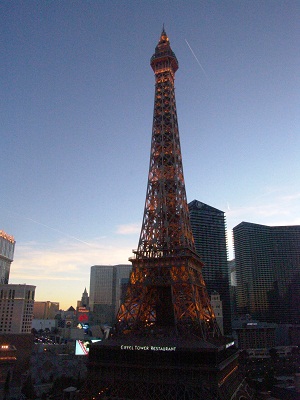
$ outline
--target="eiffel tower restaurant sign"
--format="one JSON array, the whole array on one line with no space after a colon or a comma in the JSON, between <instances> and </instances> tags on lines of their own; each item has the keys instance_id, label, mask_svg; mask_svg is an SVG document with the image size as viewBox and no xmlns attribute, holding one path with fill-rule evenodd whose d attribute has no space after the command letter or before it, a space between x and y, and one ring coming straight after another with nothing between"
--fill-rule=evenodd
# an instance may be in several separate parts
<instances>
[{"instance_id":1,"label":"eiffel tower restaurant sign","mask_svg":"<svg viewBox=\"0 0 300 400\"><path fill-rule=\"evenodd\" d=\"M167 352L176 351L176 347L160 346L154 346L150 345L146 346L130 345L121 345L120 348L122 350L144 351L165 351Z\"/></svg>"}]
</instances>

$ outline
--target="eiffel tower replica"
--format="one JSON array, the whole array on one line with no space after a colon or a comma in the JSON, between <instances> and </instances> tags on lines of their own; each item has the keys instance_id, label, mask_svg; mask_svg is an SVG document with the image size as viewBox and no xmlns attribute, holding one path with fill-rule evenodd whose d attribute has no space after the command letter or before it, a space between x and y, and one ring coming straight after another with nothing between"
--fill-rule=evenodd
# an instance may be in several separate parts
<instances>
[{"instance_id":1,"label":"eiffel tower replica","mask_svg":"<svg viewBox=\"0 0 300 400\"><path fill-rule=\"evenodd\" d=\"M251 393L240 374L238 367L238 354L233 341L222 336L214 315L202 275L203 264L196 252L189 217L183 171L177 116L174 85L175 73L178 68L178 61L170 46L169 39L163 27L160 38L150 62L155 75L155 97L149 174L143 220L138 247L130 261L132 262L132 269L125 299L118 312L116 325L107 339L90 346L87 380L82 399L129 400L208 400L253 399Z\"/></svg>"}]
</instances>

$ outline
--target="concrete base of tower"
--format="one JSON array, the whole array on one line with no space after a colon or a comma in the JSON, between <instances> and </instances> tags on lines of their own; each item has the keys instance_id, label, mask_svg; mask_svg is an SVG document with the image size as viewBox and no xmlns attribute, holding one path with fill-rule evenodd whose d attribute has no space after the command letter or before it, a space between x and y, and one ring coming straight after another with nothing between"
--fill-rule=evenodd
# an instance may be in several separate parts
<instances>
[{"instance_id":1,"label":"concrete base of tower","mask_svg":"<svg viewBox=\"0 0 300 400\"><path fill-rule=\"evenodd\" d=\"M197 340L190 340L163 338L128 338L124 337L95 343L90 348L87 379L85 387L82 391L81 399L126 400L204 400L228 400L232 399L247 400L254 399L254 395L239 372L238 361L238 352L231 342L221 346L219 346Z\"/></svg>"}]
</instances>

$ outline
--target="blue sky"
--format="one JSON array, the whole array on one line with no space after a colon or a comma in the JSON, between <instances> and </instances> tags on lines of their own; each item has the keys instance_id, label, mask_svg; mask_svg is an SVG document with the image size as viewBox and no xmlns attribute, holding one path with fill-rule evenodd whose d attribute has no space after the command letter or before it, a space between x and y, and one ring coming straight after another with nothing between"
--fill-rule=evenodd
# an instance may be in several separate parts
<instances>
[{"instance_id":1,"label":"blue sky","mask_svg":"<svg viewBox=\"0 0 300 400\"><path fill-rule=\"evenodd\" d=\"M60 301L62 309L74 305L86 287L89 292L90 266L97 264L126 263L138 243L146 192L153 113L154 77L149 62L159 38L163 23L179 63L179 69L176 74L176 98L188 202L197 199L225 212L228 230L229 258L233 258L232 243L232 228L242 221L271 225L300 224L300 170L299 161L300 139L300 53L299 48L300 26L300 1L102 1L0 1L1 106L0 113L1 172L0 177L0 228L16 238L15 258L11 268L10 283L36 284L36 300Z\"/></svg>"}]
</instances>

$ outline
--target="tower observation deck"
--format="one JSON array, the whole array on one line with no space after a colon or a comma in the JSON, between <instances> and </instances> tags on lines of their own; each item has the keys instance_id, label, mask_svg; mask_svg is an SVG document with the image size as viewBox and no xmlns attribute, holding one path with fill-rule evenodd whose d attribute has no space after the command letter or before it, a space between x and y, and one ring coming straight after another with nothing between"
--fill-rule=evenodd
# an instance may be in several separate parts
<instances>
[{"instance_id":1,"label":"tower observation deck","mask_svg":"<svg viewBox=\"0 0 300 400\"><path fill-rule=\"evenodd\" d=\"M203 264L196 252L192 232L186 195L178 126L174 84L175 74L178 68L178 61L171 48L168 36L163 28L150 63L155 75L155 94L149 172L142 226L137 249L131 259L132 269L125 299L118 312L116 324L109 338L100 342L92 344L90 348L86 389L83 399L131 400L167 400L218 399L226 400L238 398L246 400L251 398L238 376L238 356L232 340L222 337L213 312L202 275ZM243 397L234 397L243 391Z\"/></svg>"}]
</instances>

